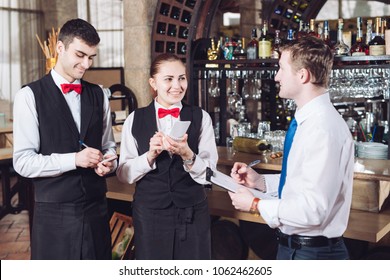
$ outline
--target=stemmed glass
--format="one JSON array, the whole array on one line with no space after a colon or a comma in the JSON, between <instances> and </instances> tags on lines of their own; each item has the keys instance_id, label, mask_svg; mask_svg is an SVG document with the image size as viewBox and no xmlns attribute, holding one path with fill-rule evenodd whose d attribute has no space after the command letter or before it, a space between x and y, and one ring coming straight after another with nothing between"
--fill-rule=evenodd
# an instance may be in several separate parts
<instances>
[{"instance_id":1,"label":"stemmed glass","mask_svg":"<svg viewBox=\"0 0 390 280\"><path fill-rule=\"evenodd\" d=\"M260 72L256 72L254 80L254 84L253 88L254 92L253 97L254 100L261 100L262 92L262 82Z\"/></svg>"},{"instance_id":2,"label":"stemmed glass","mask_svg":"<svg viewBox=\"0 0 390 280\"><path fill-rule=\"evenodd\" d=\"M233 115L237 112L236 107L236 103L241 99L240 95L237 92L238 85L238 81L233 71L230 71L229 74L228 84L227 88L228 96L227 100L228 104L228 110L231 115Z\"/></svg>"},{"instance_id":3,"label":"stemmed glass","mask_svg":"<svg viewBox=\"0 0 390 280\"><path fill-rule=\"evenodd\" d=\"M217 71L209 71L208 73L209 77L208 84L208 92L211 97L219 97L220 93L219 82L219 72Z\"/></svg>"}]
</instances>

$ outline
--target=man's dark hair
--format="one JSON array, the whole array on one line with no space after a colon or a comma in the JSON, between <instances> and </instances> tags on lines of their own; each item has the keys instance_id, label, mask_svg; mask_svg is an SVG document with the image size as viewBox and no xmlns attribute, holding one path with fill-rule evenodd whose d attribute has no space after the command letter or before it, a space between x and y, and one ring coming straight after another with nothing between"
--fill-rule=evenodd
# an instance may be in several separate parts
<instances>
[{"instance_id":1,"label":"man's dark hair","mask_svg":"<svg viewBox=\"0 0 390 280\"><path fill-rule=\"evenodd\" d=\"M89 46L95 46L99 44L100 38L95 28L91 24L84 20L80 19L73 19L68 21L61 27L58 39L60 41L62 41L66 49L73 40L75 38L81 39L83 41Z\"/></svg>"}]
</instances>

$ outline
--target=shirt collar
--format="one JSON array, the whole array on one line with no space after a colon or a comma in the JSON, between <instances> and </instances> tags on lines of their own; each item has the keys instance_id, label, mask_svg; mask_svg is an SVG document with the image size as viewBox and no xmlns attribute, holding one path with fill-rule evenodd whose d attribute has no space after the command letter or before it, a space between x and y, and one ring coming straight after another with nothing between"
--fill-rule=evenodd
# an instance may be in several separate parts
<instances>
[{"instance_id":1,"label":"shirt collar","mask_svg":"<svg viewBox=\"0 0 390 280\"><path fill-rule=\"evenodd\" d=\"M330 99L329 94L330 93L326 92L325 93L318 96L313 99L304 105L303 107L296 111L294 116L296 120L298 125L299 125L305 121L310 115L319 111L321 107L325 106L325 105L330 103Z\"/></svg>"},{"instance_id":2,"label":"shirt collar","mask_svg":"<svg viewBox=\"0 0 390 280\"><path fill-rule=\"evenodd\" d=\"M61 84L68 84L70 83L57 72L56 72L53 67L50 72L52 77L54 81L54 82L58 88L62 91L61 86ZM76 80L71 84L80 84L81 82L80 80Z\"/></svg>"},{"instance_id":3,"label":"shirt collar","mask_svg":"<svg viewBox=\"0 0 390 280\"><path fill-rule=\"evenodd\" d=\"M179 108L180 111L182 108L183 107L181 102L176 103L167 108L166 108L157 102L157 96L154 100L154 104L156 109L156 115L159 108L168 109Z\"/></svg>"}]
</instances>

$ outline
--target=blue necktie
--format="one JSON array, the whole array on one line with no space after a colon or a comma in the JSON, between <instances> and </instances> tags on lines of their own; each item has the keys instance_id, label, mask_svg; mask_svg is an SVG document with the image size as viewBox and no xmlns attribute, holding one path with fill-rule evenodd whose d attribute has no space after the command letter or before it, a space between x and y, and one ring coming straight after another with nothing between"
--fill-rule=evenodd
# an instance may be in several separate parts
<instances>
[{"instance_id":1,"label":"blue necktie","mask_svg":"<svg viewBox=\"0 0 390 280\"><path fill-rule=\"evenodd\" d=\"M284 145L284 150L282 168L279 185L278 191L278 195L280 199L281 197L282 189L283 189L285 182L287 170L287 161L289 153L293 140L296 131L297 125L295 118L291 121L291 122L287 132L286 135Z\"/></svg>"}]
</instances>

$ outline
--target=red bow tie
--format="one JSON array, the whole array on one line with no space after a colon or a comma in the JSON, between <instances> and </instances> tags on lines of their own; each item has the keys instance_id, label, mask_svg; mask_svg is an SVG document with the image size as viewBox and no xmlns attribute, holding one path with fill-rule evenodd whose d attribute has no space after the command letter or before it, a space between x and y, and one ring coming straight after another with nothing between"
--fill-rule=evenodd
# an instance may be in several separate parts
<instances>
[{"instance_id":1,"label":"red bow tie","mask_svg":"<svg viewBox=\"0 0 390 280\"><path fill-rule=\"evenodd\" d=\"M65 94L73 90L79 94L81 94L82 88L81 84L61 84L61 87L64 94Z\"/></svg>"},{"instance_id":2,"label":"red bow tie","mask_svg":"<svg viewBox=\"0 0 390 280\"><path fill-rule=\"evenodd\" d=\"M176 118L179 116L180 112L179 108L168 109L167 111L167 109L159 108L158 111L158 116L159 118L163 118L168 115L171 115Z\"/></svg>"}]
</instances>

